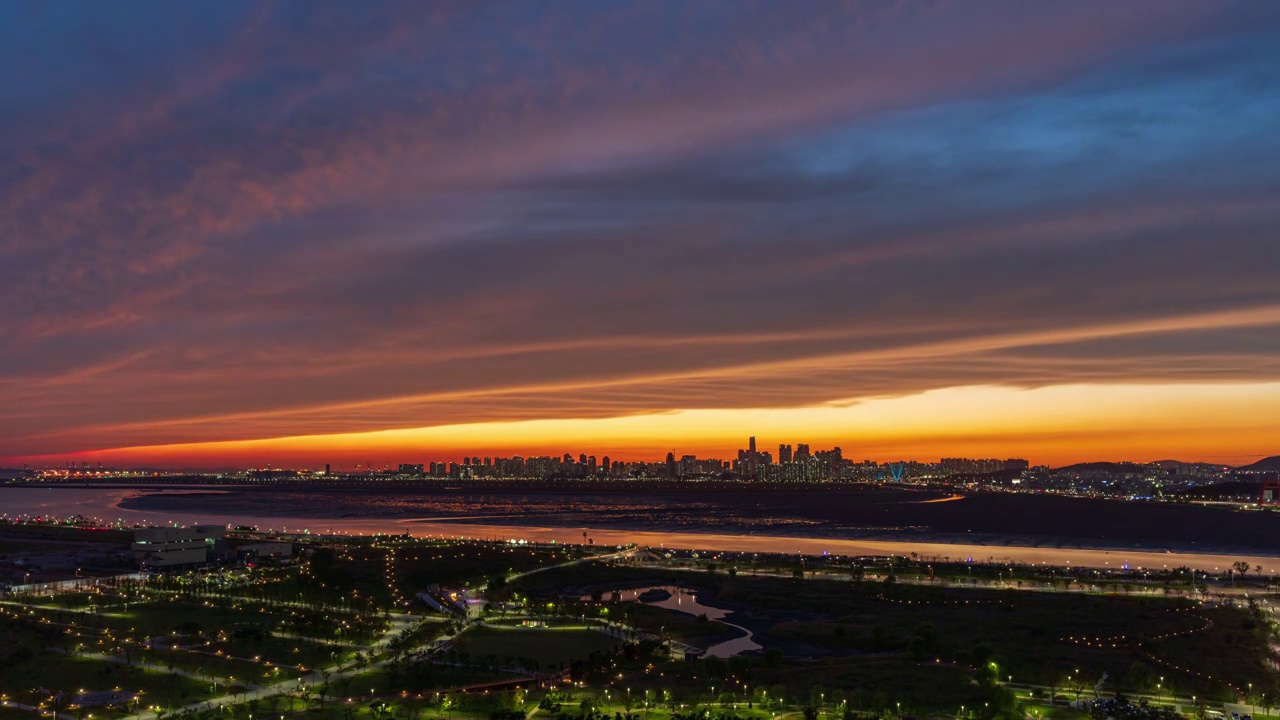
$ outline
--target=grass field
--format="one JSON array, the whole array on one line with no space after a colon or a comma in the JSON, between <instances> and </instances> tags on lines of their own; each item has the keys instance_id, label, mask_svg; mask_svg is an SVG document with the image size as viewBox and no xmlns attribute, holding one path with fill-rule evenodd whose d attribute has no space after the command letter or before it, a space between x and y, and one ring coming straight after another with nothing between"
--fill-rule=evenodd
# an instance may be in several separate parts
<instances>
[{"instance_id":1,"label":"grass field","mask_svg":"<svg viewBox=\"0 0 1280 720\"><path fill-rule=\"evenodd\" d=\"M310 668L322 665L332 665L349 659L354 653L351 649L333 645L326 645L299 640L270 636L260 639L234 639L223 642L211 642L205 649L212 652L221 651L224 655L246 658L259 658L274 663Z\"/></svg>"},{"instance_id":2,"label":"grass field","mask_svg":"<svg viewBox=\"0 0 1280 720\"><path fill-rule=\"evenodd\" d=\"M262 684L288 680L309 670L372 654L379 665L356 677L333 679L322 702L313 695L272 711L273 702L246 703L224 720L248 720L250 714L331 720L387 717L366 698L372 693L410 719L488 717L490 709L436 706L437 691L517 678L512 669L549 670L574 666L575 693L597 697L611 712L662 697L648 712L654 720L668 716L670 704L747 717L796 716L803 705L825 706L824 719L838 718L841 706L878 718L907 713L953 717L965 707L977 718L1021 718L1007 683L1052 686L1058 695L1075 696L1107 673L1103 694L1160 691L1211 700L1233 699L1251 684L1255 696L1280 687L1280 675L1269 665L1274 624L1269 615L1240 599L1214 605L1174 596L979 588L806 576L754 576L748 571L640 567L585 563L507 582L510 574L571 559L578 549L384 538L373 541L343 541L310 554L300 567L160 577L141 588L119 589L133 599L91 614L74 610L99 597L70 593L32 608L0 607L0 692L37 701L58 690L143 690L146 704L172 708L212 694L211 679ZM650 605L610 602L611 591L648 585L692 587L707 606L733 610L728 621L750 629L765 651L751 657L672 662L656 641L630 647L587 626L605 618L702 647L737 636L735 628ZM431 584L490 586L490 600L512 599L549 627L521 627L525 614L468 628L451 647L427 659L417 649L461 623L433 618L403 642L373 646L388 621L404 622L385 611L413 607L412 593ZM112 653L174 669L170 673L52 652L48 648ZM143 650L141 640L167 638L164 649ZM350 641L367 647L316 642L307 638ZM179 648L198 643L215 657ZM1053 710L1054 720L1074 720L1068 711ZM604 602L578 600L599 590Z\"/></svg>"},{"instance_id":3,"label":"grass field","mask_svg":"<svg viewBox=\"0 0 1280 720\"><path fill-rule=\"evenodd\" d=\"M582 551L574 546L535 547L457 540L417 540L389 539L375 543L361 543L318 549L311 558L303 575L295 582L296 591L310 597L320 592L335 602L357 595L372 598L383 604L391 602L396 592L402 598L408 598L432 585L481 587L512 574L573 559ZM288 580L279 587L287 590Z\"/></svg>"},{"instance_id":4,"label":"grass field","mask_svg":"<svg viewBox=\"0 0 1280 720\"><path fill-rule=\"evenodd\" d=\"M162 703L169 706L198 700L209 695L209 684L202 681L101 660L65 656L48 652L39 652L19 660L8 663L0 675L0 692L22 702L36 704L47 699L50 693L38 692L42 689L54 692L105 691L119 689L131 692L141 691L147 702Z\"/></svg>"},{"instance_id":5,"label":"grass field","mask_svg":"<svg viewBox=\"0 0 1280 720\"><path fill-rule=\"evenodd\" d=\"M575 660L585 659L593 653L612 651L620 642L601 633L580 627L536 628L522 628L489 626L475 629L465 634L458 644L458 649L470 655L473 660L488 657L496 657L505 664L505 658L527 658L545 668L557 667Z\"/></svg>"},{"instance_id":6,"label":"grass field","mask_svg":"<svg viewBox=\"0 0 1280 720\"><path fill-rule=\"evenodd\" d=\"M479 667L460 667L440 664L418 663L404 663L370 671L336 683L329 694L339 697L346 695L393 695L401 693L422 693L494 682L520 677L520 675Z\"/></svg>"},{"instance_id":7,"label":"grass field","mask_svg":"<svg viewBox=\"0 0 1280 720\"><path fill-rule=\"evenodd\" d=\"M1035 684L1060 684L1081 667L1094 679L1106 671L1114 687L1135 691L1154 690L1153 676L1166 675L1165 690L1225 698L1233 693L1226 683L1274 687L1278 678L1263 663L1268 654L1265 627L1246 610L1226 607L1203 609L1189 600L1090 594L945 589L925 587L769 579L726 580L718 584L713 598L729 605L758 608L773 614L770 621L753 623L761 643L794 655L849 656L899 651L912 661L934 660L974 667L995 661L1000 675ZM1152 656L1172 665L1197 669L1198 675L1159 666Z\"/></svg>"},{"instance_id":8,"label":"grass field","mask_svg":"<svg viewBox=\"0 0 1280 720\"><path fill-rule=\"evenodd\" d=\"M1061 687L1085 674L1089 688L1106 671L1111 691L1160 691L1218 699L1232 698L1251 682L1256 691L1280 687L1280 675L1268 667L1269 622L1244 607L1203 607L1191 600L1174 597L955 588L864 581L735 576L722 572L663 570L583 564L533 576L520 582L520 590L545 597L601 589L607 599L612 589L654 584L676 584L701 590L700 602L737 611L729 620L750 628L764 647L796 660L805 658L829 666L875 660L874 668L894 668L886 674L910 677L914 666L930 662L973 669L994 662L1001 679ZM634 612L639 623L652 609L612 608L618 618Z\"/></svg>"}]
</instances>

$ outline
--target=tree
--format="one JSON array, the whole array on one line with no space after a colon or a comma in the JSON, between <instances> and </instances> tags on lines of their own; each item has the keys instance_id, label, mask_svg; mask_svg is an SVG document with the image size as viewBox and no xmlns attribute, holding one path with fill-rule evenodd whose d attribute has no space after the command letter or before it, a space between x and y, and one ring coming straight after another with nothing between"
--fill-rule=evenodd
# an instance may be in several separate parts
<instances>
[{"instance_id":1,"label":"tree","mask_svg":"<svg viewBox=\"0 0 1280 720\"><path fill-rule=\"evenodd\" d=\"M1141 662L1135 662L1129 667L1127 680L1129 684L1134 690L1141 691L1147 690L1155 683L1155 673L1150 667Z\"/></svg>"},{"instance_id":2,"label":"tree","mask_svg":"<svg viewBox=\"0 0 1280 720\"><path fill-rule=\"evenodd\" d=\"M933 623L925 621L916 626L915 631L916 637L923 641L925 648L931 650L936 646L938 639L938 629Z\"/></svg>"},{"instance_id":3,"label":"tree","mask_svg":"<svg viewBox=\"0 0 1280 720\"><path fill-rule=\"evenodd\" d=\"M369 707L374 720L390 720L393 716L394 711L387 703L380 701L374 701Z\"/></svg>"},{"instance_id":4,"label":"tree","mask_svg":"<svg viewBox=\"0 0 1280 720\"><path fill-rule=\"evenodd\" d=\"M921 637L916 636L908 643L908 650L912 658L917 661L923 660L927 653L927 649L925 641Z\"/></svg>"},{"instance_id":5,"label":"tree","mask_svg":"<svg viewBox=\"0 0 1280 720\"><path fill-rule=\"evenodd\" d=\"M975 679L980 686L987 686L995 683L997 679L996 670L993 663L984 662L978 665L975 674Z\"/></svg>"},{"instance_id":6,"label":"tree","mask_svg":"<svg viewBox=\"0 0 1280 720\"><path fill-rule=\"evenodd\" d=\"M1260 698L1261 704L1268 715L1270 714L1270 710L1280 704L1280 692L1274 689L1268 689L1262 693Z\"/></svg>"}]
</instances>

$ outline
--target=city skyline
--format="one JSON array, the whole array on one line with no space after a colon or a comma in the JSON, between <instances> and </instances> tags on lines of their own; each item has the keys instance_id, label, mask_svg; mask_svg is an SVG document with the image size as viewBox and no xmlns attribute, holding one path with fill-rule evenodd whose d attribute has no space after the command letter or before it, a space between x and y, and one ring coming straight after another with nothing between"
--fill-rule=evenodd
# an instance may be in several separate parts
<instances>
[{"instance_id":1,"label":"city skyline","mask_svg":"<svg viewBox=\"0 0 1280 720\"><path fill-rule=\"evenodd\" d=\"M1244 466L1215 462L1178 460L1171 457L1154 460L1115 459L1093 460L1054 465L1008 456L963 456L907 457L872 459L853 449L848 455L841 445L827 446L810 442L760 442L751 435L743 447L710 456L675 448L654 455L636 454L613 455L590 448L560 448L557 452L508 453L437 455L407 449L394 459L372 459L296 464L267 462L255 465L213 467L171 465L143 466L114 466L98 461L65 459L60 465L23 463L22 471L62 473L127 473L132 471L227 472L284 471L327 474L393 473L442 477L536 478L569 474L584 477L644 477L716 475L749 479L780 479L758 469L803 466L822 471L817 475L786 479L817 480L856 479L900 480L907 476L926 474L983 474L1006 470L1040 470L1070 467L1174 467L1166 463L1180 463L1179 467L1215 475ZM1279 456L1266 456L1264 465L1280 460ZM1271 470L1250 470L1264 475Z\"/></svg>"},{"instance_id":2,"label":"city skyline","mask_svg":"<svg viewBox=\"0 0 1280 720\"><path fill-rule=\"evenodd\" d=\"M725 457L748 435L846 448L860 458L1023 457L1048 466L1095 460L1179 460L1241 465L1280 452L1280 75L1280 6L1258 2L880 3L562 3L328 5L244 2L0 7L0 83L11 109L0 123L0 392L0 467L84 462L156 467L300 466L437 457L556 454L573 447L633 460L677 451Z\"/></svg>"}]
</instances>

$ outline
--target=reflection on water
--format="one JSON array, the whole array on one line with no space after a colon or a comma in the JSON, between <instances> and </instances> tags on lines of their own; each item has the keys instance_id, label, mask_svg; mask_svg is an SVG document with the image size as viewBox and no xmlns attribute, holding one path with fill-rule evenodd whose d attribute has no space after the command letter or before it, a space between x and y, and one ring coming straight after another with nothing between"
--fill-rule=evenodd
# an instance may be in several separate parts
<instances>
[{"instance_id":1,"label":"reflection on water","mask_svg":"<svg viewBox=\"0 0 1280 720\"><path fill-rule=\"evenodd\" d=\"M646 604L696 616L705 614L709 620L721 620L731 612L725 610L700 604L697 599L696 592L674 586L652 586L642 588L619 591L610 596L620 601L627 602L637 601ZM664 591L669 593L670 597L660 600L641 599L641 596L651 591ZM590 596L582 596L582 600L591 600Z\"/></svg>"},{"instance_id":2,"label":"reflection on water","mask_svg":"<svg viewBox=\"0 0 1280 720\"><path fill-rule=\"evenodd\" d=\"M675 586L654 586L621 591L615 594L620 601L633 601L695 616L704 615L711 621L720 623L741 631L744 635L706 648L706 655L724 658L759 649L763 647L752 639L754 634L747 629L724 620L732 611L725 610L705 605L699 602L695 591ZM641 596L651 591L664 591L670 594L668 598L659 600L642 600Z\"/></svg>"},{"instance_id":3,"label":"reflection on water","mask_svg":"<svg viewBox=\"0 0 1280 720\"><path fill-rule=\"evenodd\" d=\"M784 536L735 532L694 532L653 524L654 530L516 525L450 522L434 518L325 517L297 518L270 517L257 512L229 510L240 506L222 500L252 493L232 493L213 499L190 495L191 487L174 494L200 508L187 511L133 509L119 506L125 499L158 494L155 488L125 489L8 488L0 488L0 514L9 517L53 514L63 517L78 515L110 522L166 524L209 523L252 526L277 532L323 534L410 534L414 536L498 540L516 539L546 543L579 543L585 530L596 546L636 545L657 548L713 550L749 553L833 554L851 556L874 555L915 555L924 559L974 560L999 563L1038 564L1100 568L1170 568L1182 566L1208 572L1224 570L1239 560L1271 570L1280 562L1279 558L1255 552L1219 553L1122 548L1108 549L1023 545L1000 545L964 542L858 539L834 535ZM1229 513L1229 518L1237 524L1256 516L1269 522L1280 522L1280 516L1269 513ZM964 504L952 503L909 506L916 508L945 508ZM326 503L311 497L310 507L327 507Z\"/></svg>"}]
</instances>

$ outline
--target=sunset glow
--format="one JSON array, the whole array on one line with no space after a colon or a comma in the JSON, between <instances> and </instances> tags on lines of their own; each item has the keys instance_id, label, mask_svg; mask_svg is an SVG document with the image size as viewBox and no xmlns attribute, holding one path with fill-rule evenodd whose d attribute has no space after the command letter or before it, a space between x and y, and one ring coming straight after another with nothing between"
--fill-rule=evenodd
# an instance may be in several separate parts
<instances>
[{"instance_id":1,"label":"sunset glow","mask_svg":"<svg viewBox=\"0 0 1280 720\"><path fill-rule=\"evenodd\" d=\"M1069 463L1083 457L1123 457L1140 460L1160 460L1173 451L1220 463L1244 462L1257 457L1273 438L1275 428L1253 420L1280 414L1280 383L1263 384L1058 386L1028 390L977 386L933 391L905 397L877 398L800 408L697 409L599 419L543 419L246 440L121 448L76 454L70 459L118 464L291 466L316 464L316 457L337 465L394 464L404 458L492 454L557 455L577 447L622 460L652 458L673 449L713 457L731 457L749 434L777 443L802 438L824 445L841 446L848 458L882 461L905 457L1030 455L1045 463Z\"/></svg>"},{"instance_id":2,"label":"sunset glow","mask_svg":"<svg viewBox=\"0 0 1280 720\"><path fill-rule=\"evenodd\" d=\"M13 100L0 141L0 316L0 467L55 467L69 461L152 467L386 465L487 455L576 453L655 460L670 452L729 458L749 438L840 447L856 461L1021 456L1038 465L1118 458L1244 463L1275 453L1280 430L1280 96L1278 16L1272 3L1091 2L1065 3L751 5L576 2L449 7L428 3L366 8L236 3L118 8L86 6L80 16L16 6L0 11L0 80Z\"/></svg>"}]
</instances>

